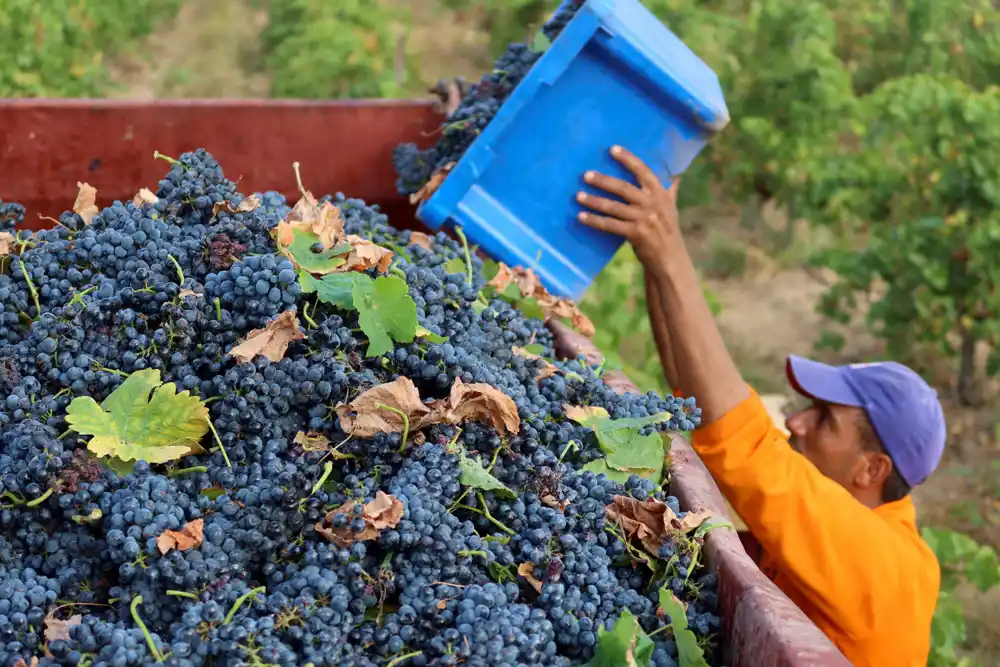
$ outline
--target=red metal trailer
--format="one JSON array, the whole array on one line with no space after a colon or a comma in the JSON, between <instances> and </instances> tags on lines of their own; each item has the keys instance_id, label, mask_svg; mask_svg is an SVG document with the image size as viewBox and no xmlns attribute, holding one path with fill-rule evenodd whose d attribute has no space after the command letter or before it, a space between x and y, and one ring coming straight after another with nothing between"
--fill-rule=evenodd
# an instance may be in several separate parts
<instances>
[{"instance_id":1,"label":"red metal trailer","mask_svg":"<svg viewBox=\"0 0 1000 667\"><path fill-rule=\"evenodd\" d=\"M307 189L317 194L339 192L380 204L396 227L417 227L411 204L396 192L390 157L393 147L402 142L430 143L441 119L431 103L420 101L240 101L211 100L140 102L101 100L0 100L0 198L26 205L28 226L41 229L52 224L39 216L55 217L72 206L80 180L98 188L98 206L131 199L142 186L154 189L166 166L153 158L154 151L173 156L201 147L213 153L230 177L241 178L242 192L277 190L294 200L297 190L291 163L299 161ZM707 537L706 552L719 577L720 603L727 633L726 658L728 667L847 667L851 663L757 567L734 532L715 529ZM727 512L724 501L712 478L683 437L675 436L672 450L671 489L685 507L706 508L721 516ZM600 355L590 341L567 330L557 331L563 355ZM629 378L620 375L611 380L618 390L636 390Z\"/></svg>"}]
</instances>

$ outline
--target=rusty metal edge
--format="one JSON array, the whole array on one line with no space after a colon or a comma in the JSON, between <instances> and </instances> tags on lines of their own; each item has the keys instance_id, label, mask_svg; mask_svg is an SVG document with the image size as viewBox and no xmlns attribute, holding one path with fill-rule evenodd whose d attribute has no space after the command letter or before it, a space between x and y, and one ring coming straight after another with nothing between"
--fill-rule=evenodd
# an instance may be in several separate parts
<instances>
[{"instance_id":1,"label":"rusty metal edge","mask_svg":"<svg viewBox=\"0 0 1000 667\"><path fill-rule=\"evenodd\" d=\"M718 572L720 607L729 641L724 647L724 658L728 667L850 667L850 663L829 639L757 566L747 553L734 530L716 529L706 535L705 550L709 564ZM670 489L684 508L708 509L718 517L731 521L722 495L710 474L685 437L679 433L671 433ZM563 358L583 356L592 363L599 363L602 355L593 342L558 322L549 322L555 338L557 355ZM640 393L639 389L623 371L608 371L604 376L606 383L619 393Z\"/></svg>"}]
</instances>

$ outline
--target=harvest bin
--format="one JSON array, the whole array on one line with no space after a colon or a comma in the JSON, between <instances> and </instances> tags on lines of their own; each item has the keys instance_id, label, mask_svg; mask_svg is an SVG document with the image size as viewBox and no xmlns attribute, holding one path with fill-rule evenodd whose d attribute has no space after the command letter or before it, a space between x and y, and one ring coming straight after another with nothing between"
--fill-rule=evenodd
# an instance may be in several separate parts
<instances>
[{"instance_id":1,"label":"harvest bin","mask_svg":"<svg viewBox=\"0 0 1000 667\"><path fill-rule=\"evenodd\" d=\"M435 230L444 224L460 224L470 238L492 256L511 265L532 266L550 293L578 300L622 244L622 239L580 224L574 194L583 186L581 175L589 168L626 179L631 177L607 152L618 143L637 154L663 182L681 174L706 144L730 119L716 74L638 0L587 0L514 90L493 119L455 165L436 193L422 203L417 216Z\"/></svg>"},{"instance_id":2,"label":"harvest bin","mask_svg":"<svg viewBox=\"0 0 1000 667\"><path fill-rule=\"evenodd\" d=\"M154 187L164 172L164 163L153 159L154 150L173 156L203 146L217 157L231 178L241 178L242 192L274 189L293 199L297 192L291 163L299 161L307 188L316 193L343 192L381 205L396 227L415 228L414 209L396 191L390 158L393 147L404 140L426 144L441 119L430 102L406 101L308 102L302 101L185 101L148 103L99 100L0 100L0 199L24 203L30 211L25 222L36 229L52 225L38 215L54 218L72 206L81 179L98 189L98 206L131 199L140 186ZM783 593L755 566L735 533L722 529L709 532L705 550L719 577L719 598L726 629L726 664L731 667L847 667L850 663ZM718 488L685 440L677 435L672 445L671 490L686 508L706 508L723 517L726 509ZM600 357L592 342L554 323L561 355ZM637 391L627 376L609 374L608 382L620 391Z\"/></svg>"}]
</instances>

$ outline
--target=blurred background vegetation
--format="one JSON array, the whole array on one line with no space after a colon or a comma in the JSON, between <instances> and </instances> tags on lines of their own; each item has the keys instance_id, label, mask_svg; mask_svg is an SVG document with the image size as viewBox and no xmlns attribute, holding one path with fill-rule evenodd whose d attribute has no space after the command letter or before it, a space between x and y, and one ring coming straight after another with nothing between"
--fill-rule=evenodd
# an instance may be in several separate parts
<instances>
[{"instance_id":1,"label":"blurred background vegetation","mask_svg":"<svg viewBox=\"0 0 1000 667\"><path fill-rule=\"evenodd\" d=\"M941 471L916 493L922 524L947 573L935 625L932 665L1000 665L1000 596L996 549L1000 544L1000 469L997 378L1000 366L1000 92L1000 13L989 0L826 0L647 0L646 4L719 73L733 121L684 177L681 192L685 233L731 349L748 380L780 405L784 402L783 356L813 353L832 362L894 357L913 365L938 387L947 407L951 439ZM230 98L425 97L428 86L445 77L477 78L509 42L525 39L558 3L551 0L0 0L0 97ZM596 340L614 365L623 368L645 389L666 390L646 317L640 266L625 247L589 292L583 306L601 327Z\"/></svg>"}]
</instances>

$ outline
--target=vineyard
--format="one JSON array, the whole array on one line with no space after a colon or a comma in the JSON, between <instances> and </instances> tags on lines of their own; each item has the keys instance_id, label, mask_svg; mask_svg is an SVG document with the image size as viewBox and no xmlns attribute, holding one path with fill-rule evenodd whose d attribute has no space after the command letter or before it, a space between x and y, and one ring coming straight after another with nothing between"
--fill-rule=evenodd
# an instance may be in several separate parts
<instances>
[{"instance_id":1,"label":"vineyard","mask_svg":"<svg viewBox=\"0 0 1000 667\"><path fill-rule=\"evenodd\" d=\"M781 390L780 356L815 351L828 360L896 357L932 377L949 406L955 452L940 493L919 506L935 526L924 530L947 572L934 628L933 665L991 664L1000 654L1000 635L975 617L973 600L995 599L1000 578L995 548L1000 546L1000 491L990 477L1000 470L1000 416L995 410L1000 370L1000 172L1000 12L990 0L956 3L880 0L646 0L646 4L718 72L733 121L682 178L680 190L687 233L707 282L707 292L748 379L766 390ZM0 0L0 97L97 97L130 94L122 64L142 62L140 77L169 81L148 93L154 96L253 95L292 98L422 97L440 77L461 75L476 80L510 42L528 40L559 3L551 0L427 0L416 2L341 0L110 1L66 0L49 3ZM624 369L643 389L666 392L646 314L641 267L625 247L592 287L580 307L599 327L594 341L608 356L608 369ZM225 82L199 83L197 53L231 32L240 36L239 47L205 56L206 67ZM461 257L461 248L448 246L441 257ZM476 265L476 287L481 287L483 267Z\"/></svg>"}]
</instances>

